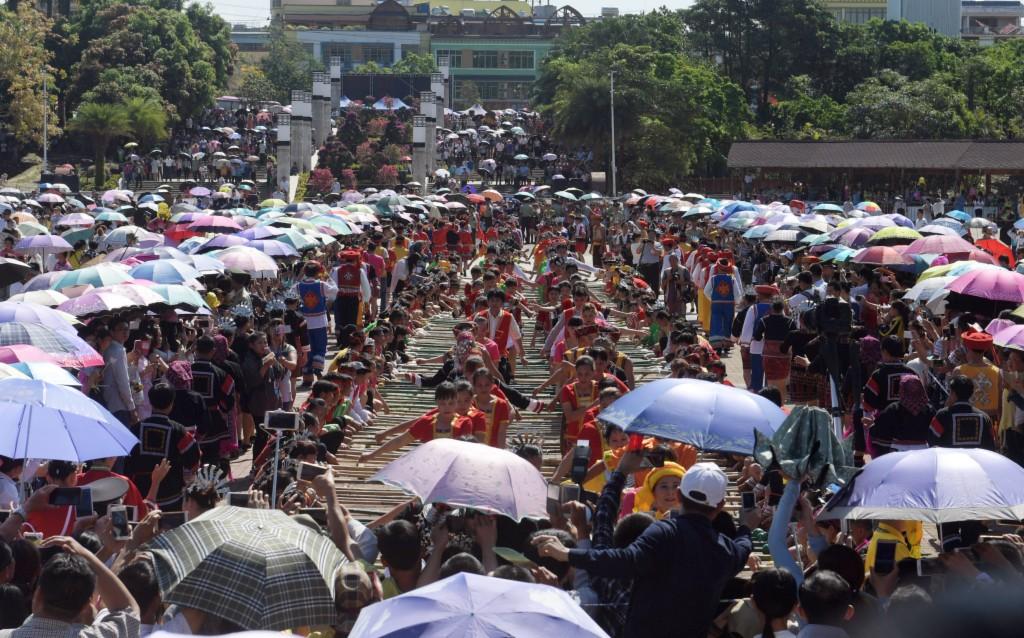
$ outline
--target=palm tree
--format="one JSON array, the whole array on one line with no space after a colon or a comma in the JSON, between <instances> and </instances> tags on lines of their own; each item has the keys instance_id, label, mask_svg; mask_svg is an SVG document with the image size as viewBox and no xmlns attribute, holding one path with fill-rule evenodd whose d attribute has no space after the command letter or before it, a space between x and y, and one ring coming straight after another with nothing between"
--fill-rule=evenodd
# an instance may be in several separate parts
<instances>
[{"instance_id":1,"label":"palm tree","mask_svg":"<svg viewBox=\"0 0 1024 638\"><path fill-rule=\"evenodd\" d=\"M86 102L79 106L69 126L70 130L91 139L95 155L95 165L94 188L98 190L102 189L105 182L105 167L106 151L111 140L129 133L130 127L125 107L121 105Z\"/></svg>"},{"instance_id":2,"label":"palm tree","mask_svg":"<svg viewBox=\"0 0 1024 638\"><path fill-rule=\"evenodd\" d=\"M167 135L167 116L163 105L157 100L151 97L132 97L123 102L130 133L143 148L151 148L155 142L163 140Z\"/></svg>"}]
</instances>

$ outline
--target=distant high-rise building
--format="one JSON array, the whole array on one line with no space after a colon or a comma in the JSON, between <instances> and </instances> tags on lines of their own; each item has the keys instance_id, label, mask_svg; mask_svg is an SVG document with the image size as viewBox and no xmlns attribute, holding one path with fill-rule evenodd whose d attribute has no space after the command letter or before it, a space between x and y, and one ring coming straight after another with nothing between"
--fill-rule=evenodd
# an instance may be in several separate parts
<instances>
[{"instance_id":1,"label":"distant high-rise building","mask_svg":"<svg viewBox=\"0 0 1024 638\"><path fill-rule=\"evenodd\" d=\"M961 29L961 0L888 0L886 18L890 20L899 20L904 19L911 22L921 22L940 33L950 36L959 36Z\"/></svg>"},{"instance_id":2,"label":"distant high-rise building","mask_svg":"<svg viewBox=\"0 0 1024 638\"><path fill-rule=\"evenodd\" d=\"M823 4L835 17L838 21L856 24L862 24L874 18L887 19L887 0L824 0Z\"/></svg>"}]
</instances>

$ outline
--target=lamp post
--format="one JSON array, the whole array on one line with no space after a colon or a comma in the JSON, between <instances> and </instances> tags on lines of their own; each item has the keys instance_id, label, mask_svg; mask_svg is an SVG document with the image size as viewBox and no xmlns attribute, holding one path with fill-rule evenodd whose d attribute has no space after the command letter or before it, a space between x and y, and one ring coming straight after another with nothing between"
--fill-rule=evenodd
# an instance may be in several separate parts
<instances>
[{"instance_id":1,"label":"lamp post","mask_svg":"<svg viewBox=\"0 0 1024 638\"><path fill-rule=\"evenodd\" d=\"M615 71L610 71L610 119L611 141L611 173L612 197L617 196L617 180L616 157L615 119L614 102L614 79Z\"/></svg>"}]
</instances>

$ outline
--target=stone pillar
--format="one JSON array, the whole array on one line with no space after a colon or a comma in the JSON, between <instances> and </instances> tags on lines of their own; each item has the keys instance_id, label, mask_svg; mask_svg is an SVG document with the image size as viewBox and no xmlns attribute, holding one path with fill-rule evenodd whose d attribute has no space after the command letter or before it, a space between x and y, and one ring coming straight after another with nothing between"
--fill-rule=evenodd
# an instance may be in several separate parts
<instances>
[{"instance_id":1,"label":"stone pillar","mask_svg":"<svg viewBox=\"0 0 1024 638\"><path fill-rule=\"evenodd\" d=\"M341 95L341 73L342 65L340 56L335 56L330 59L330 111L332 114L341 111L339 106Z\"/></svg>"},{"instance_id":2,"label":"stone pillar","mask_svg":"<svg viewBox=\"0 0 1024 638\"><path fill-rule=\"evenodd\" d=\"M450 107L445 90L445 85L444 76L439 72L431 73L431 92L435 94L436 114L437 122L439 127L445 127L445 107ZM447 61L447 57L442 57L441 61Z\"/></svg>"},{"instance_id":3,"label":"stone pillar","mask_svg":"<svg viewBox=\"0 0 1024 638\"><path fill-rule=\"evenodd\" d=\"M428 91L420 92L420 114L424 116L426 129L425 140L426 172L432 176L436 166L436 142L437 128L436 107L437 107L435 93Z\"/></svg>"},{"instance_id":4,"label":"stone pillar","mask_svg":"<svg viewBox=\"0 0 1024 638\"><path fill-rule=\"evenodd\" d=\"M314 117L313 124L315 130L314 143L317 150L331 134L330 117L331 113L330 98L331 90L329 73L324 72L313 73L313 113Z\"/></svg>"},{"instance_id":5,"label":"stone pillar","mask_svg":"<svg viewBox=\"0 0 1024 638\"><path fill-rule=\"evenodd\" d=\"M420 182L422 189L427 183L427 167L428 167L426 138L427 134L426 118L422 115L415 115L413 118L413 131L412 168L413 180Z\"/></svg>"},{"instance_id":6,"label":"stone pillar","mask_svg":"<svg viewBox=\"0 0 1024 638\"><path fill-rule=\"evenodd\" d=\"M312 141L311 136L311 104L312 100L309 92L298 90L292 92L293 160L298 166L300 174L309 170Z\"/></svg>"},{"instance_id":7,"label":"stone pillar","mask_svg":"<svg viewBox=\"0 0 1024 638\"><path fill-rule=\"evenodd\" d=\"M443 97L443 105L455 111L454 80L451 73L450 60L449 56L442 56L438 62L438 67L442 77L443 85L440 92L434 91ZM441 122L445 121L443 109L440 114Z\"/></svg>"},{"instance_id":8,"label":"stone pillar","mask_svg":"<svg viewBox=\"0 0 1024 638\"><path fill-rule=\"evenodd\" d=\"M292 161L291 132L291 116L286 113L280 113L278 117L276 155L277 160L276 173L276 183L278 187L287 194L289 190L288 185Z\"/></svg>"}]
</instances>

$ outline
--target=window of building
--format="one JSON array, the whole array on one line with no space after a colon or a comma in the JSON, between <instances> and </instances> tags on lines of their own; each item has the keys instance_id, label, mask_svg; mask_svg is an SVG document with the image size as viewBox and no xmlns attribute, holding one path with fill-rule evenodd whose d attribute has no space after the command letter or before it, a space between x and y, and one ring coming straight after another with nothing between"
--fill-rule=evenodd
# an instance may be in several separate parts
<instances>
[{"instance_id":1,"label":"window of building","mask_svg":"<svg viewBox=\"0 0 1024 638\"><path fill-rule=\"evenodd\" d=\"M879 18L884 20L886 17L886 10L881 8L848 8L844 10L844 20L849 23L856 24L863 24L874 18Z\"/></svg>"},{"instance_id":2,"label":"window of building","mask_svg":"<svg viewBox=\"0 0 1024 638\"><path fill-rule=\"evenodd\" d=\"M332 57L337 57L341 59L342 69L349 69L352 65L352 52L351 45L343 44L332 44L324 43L321 48L323 57L323 63L328 66Z\"/></svg>"},{"instance_id":3,"label":"window of building","mask_svg":"<svg viewBox=\"0 0 1024 638\"><path fill-rule=\"evenodd\" d=\"M440 64L440 59L445 56L449 56L449 64L450 68L462 68L462 50L448 50L440 49L436 51L435 56L436 63Z\"/></svg>"},{"instance_id":4,"label":"window of building","mask_svg":"<svg viewBox=\"0 0 1024 638\"><path fill-rule=\"evenodd\" d=\"M473 51L473 68L498 68L498 51Z\"/></svg>"},{"instance_id":5,"label":"window of building","mask_svg":"<svg viewBox=\"0 0 1024 638\"><path fill-rule=\"evenodd\" d=\"M507 54L507 68L520 69L534 69L534 51L512 51Z\"/></svg>"},{"instance_id":6,"label":"window of building","mask_svg":"<svg viewBox=\"0 0 1024 638\"><path fill-rule=\"evenodd\" d=\"M364 62L374 62L378 64L388 66L392 64L393 60L393 47L389 46L369 46L363 45L363 54Z\"/></svg>"}]
</instances>

